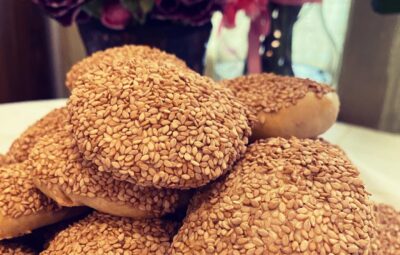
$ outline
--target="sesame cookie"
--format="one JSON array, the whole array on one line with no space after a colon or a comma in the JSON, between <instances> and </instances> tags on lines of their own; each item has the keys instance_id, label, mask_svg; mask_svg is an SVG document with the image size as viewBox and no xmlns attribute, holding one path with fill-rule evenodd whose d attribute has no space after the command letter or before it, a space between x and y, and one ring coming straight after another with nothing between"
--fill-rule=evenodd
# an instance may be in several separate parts
<instances>
[{"instance_id":1,"label":"sesame cookie","mask_svg":"<svg viewBox=\"0 0 400 255\"><path fill-rule=\"evenodd\" d=\"M76 209L62 208L45 196L37 189L34 187L31 175L27 169L27 160L23 163L16 163L0 167L0 240L7 239L28 233L32 230L43 226L52 224L80 213L81 209Z\"/></svg>"},{"instance_id":2,"label":"sesame cookie","mask_svg":"<svg viewBox=\"0 0 400 255\"><path fill-rule=\"evenodd\" d=\"M63 107L52 111L32 125L19 136L12 144L6 156L8 157L8 161L13 163L22 162L28 159L29 154L31 150L35 144L43 135L51 133L59 127L63 126L65 121L67 117L67 111L65 107Z\"/></svg>"},{"instance_id":3,"label":"sesame cookie","mask_svg":"<svg viewBox=\"0 0 400 255\"><path fill-rule=\"evenodd\" d=\"M102 70L93 72L81 77L81 82L85 84L74 89L67 104L74 137L84 158L99 166L99 171L112 173L114 178L144 186L184 189L202 186L224 174L245 151L250 133L250 129L245 108L233 95L215 84L212 80L189 70L183 70L167 63L157 63L143 60L139 61L131 60L115 62Z\"/></svg>"},{"instance_id":4,"label":"sesame cookie","mask_svg":"<svg viewBox=\"0 0 400 255\"><path fill-rule=\"evenodd\" d=\"M124 46L111 48L104 51L100 51L96 52L89 57L85 58L79 62L75 64L67 74L66 79L66 86L71 90L75 87L79 86L83 84L79 78L82 75L93 70L100 70L108 68L109 64L119 59L130 59L134 58L139 59L143 59L155 61L166 62L170 63L182 68L188 68L183 60L179 59L174 55L167 53L156 48L145 46L126 45Z\"/></svg>"},{"instance_id":5,"label":"sesame cookie","mask_svg":"<svg viewBox=\"0 0 400 255\"><path fill-rule=\"evenodd\" d=\"M394 208L388 205L382 204L374 204L374 212L376 217L377 223L377 229L378 233L377 238L379 248L374 255L395 255L400 254L400 212L395 210Z\"/></svg>"},{"instance_id":6,"label":"sesame cookie","mask_svg":"<svg viewBox=\"0 0 400 255\"><path fill-rule=\"evenodd\" d=\"M153 217L158 217L171 212L187 201L188 192L184 191L167 189L159 189L148 187L143 187L127 182L113 179L110 173L97 171L97 166L82 158L75 143L66 127L52 134L44 137L36 144L31 153L30 158L33 170L33 177L36 187L40 189L43 193L52 198L59 204L65 206L78 206L85 205L106 213L118 216L123 216L136 218Z\"/></svg>"},{"instance_id":7,"label":"sesame cookie","mask_svg":"<svg viewBox=\"0 0 400 255\"><path fill-rule=\"evenodd\" d=\"M32 255L36 254L32 249L22 244L14 242L7 242L4 241L0 242L0 254L5 255Z\"/></svg>"},{"instance_id":8,"label":"sesame cookie","mask_svg":"<svg viewBox=\"0 0 400 255\"><path fill-rule=\"evenodd\" d=\"M49 254L55 255L74 254L111 254L120 255L124 254L139 255L145 255L149 254L160 255L165 255L169 247L174 230L174 224L158 219L148 219L136 220L129 218L124 218L93 212L92 214L62 231L51 241L48 248L40 254L46 255Z\"/></svg>"},{"instance_id":9,"label":"sesame cookie","mask_svg":"<svg viewBox=\"0 0 400 255\"><path fill-rule=\"evenodd\" d=\"M375 233L372 206L368 199L369 194L365 190L358 171L340 149L322 140L272 138L267 140L260 140L249 147L243 159L238 162L226 178L212 184L210 188L198 194L193 198L186 218L171 246L171 254L312 254L368 254L371 250L371 241Z\"/></svg>"},{"instance_id":10,"label":"sesame cookie","mask_svg":"<svg viewBox=\"0 0 400 255\"><path fill-rule=\"evenodd\" d=\"M337 94L331 87L306 79L291 77L286 77L268 73L263 73L239 77L235 79L222 81L221 83L232 89L233 93L241 100L258 119L253 128L253 136L255 139L272 137L287 137L295 136L301 138L311 138L316 137L326 131L336 120L339 110L339 100Z\"/></svg>"}]
</instances>

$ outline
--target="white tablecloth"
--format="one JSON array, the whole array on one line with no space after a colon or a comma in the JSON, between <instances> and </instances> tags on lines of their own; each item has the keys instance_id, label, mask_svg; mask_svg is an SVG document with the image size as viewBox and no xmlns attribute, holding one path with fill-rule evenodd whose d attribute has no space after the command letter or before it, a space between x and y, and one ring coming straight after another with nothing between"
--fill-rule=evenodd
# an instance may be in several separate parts
<instances>
[{"instance_id":1,"label":"white tablecloth","mask_svg":"<svg viewBox=\"0 0 400 255\"><path fill-rule=\"evenodd\" d=\"M374 201L390 204L400 210L400 135L391 134L341 123L336 123L323 137L331 142L340 145L347 153L350 158L358 167L368 190L372 195ZM36 101L6 104L0 104L0 153L5 153L12 142L26 127L33 123L52 109L65 105L65 99L57 99L59 100Z\"/></svg>"}]
</instances>

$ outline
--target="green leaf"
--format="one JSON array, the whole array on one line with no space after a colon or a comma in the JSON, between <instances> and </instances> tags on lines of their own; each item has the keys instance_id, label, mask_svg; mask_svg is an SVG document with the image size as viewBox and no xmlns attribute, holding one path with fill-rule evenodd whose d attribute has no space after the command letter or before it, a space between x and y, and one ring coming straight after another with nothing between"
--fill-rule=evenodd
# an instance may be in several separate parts
<instances>
[{"instance_id":1,"label":"green leaf","mask_svg":"<svg viewBox=\"0 0 400 255\"><path fill-rule=\"evenodd\" d=\"M139 1L141 8L142 11L144 15L148 15L146 14L148 13L153 9L154 5L154 0L139 0Z\"/></svg>"},{"instance_id":2,"label":"green leaf","mask_svg":"<svg viewBox=\"0 0 400 255\"><path fill-rule=\"evenodd\" d=\"M82 10L83 10L89 14L91 16L96 17L94 18L99 18L101 17L101 13L103 4L103 1L101 0L93 0L88 2L82 6Z\"/></svg>"},{"instance_id":3,"label":"green leaf","mask_svg":"<svg viewBox=\"0 0 400 255\"><path fill-rule=\"evenodd\" d=\"M148 13L153 9L154 5L154 0L121 0L121 2L130 12L135 21L139 22L140 24L144 24L146 20L147 13Z\"/></svg>"},{"instance_id":4,"label":"green leaf","mask_svg":"<svg viewBox=\"0 0 400 255\"><path fill-rule=\"evenodd\" d=\"M129 10L133 18L133 21L139 21L140 23L141 18L139 15L140 11L140 7L138 1L139 0L121 0L121 2L124 6L125 8Z\"/></svg>"},{"instance_id":5,"label":"green leaf","mask_svg":"<svg viewBox=\"0 0 400 255\"><path fill-rule=\"evenodd\" d=\"M121 0L121 2L124 6L124 7L130 11L133 16L137 15L139 8L138 0Z\"/></svg>"}]
</instances>

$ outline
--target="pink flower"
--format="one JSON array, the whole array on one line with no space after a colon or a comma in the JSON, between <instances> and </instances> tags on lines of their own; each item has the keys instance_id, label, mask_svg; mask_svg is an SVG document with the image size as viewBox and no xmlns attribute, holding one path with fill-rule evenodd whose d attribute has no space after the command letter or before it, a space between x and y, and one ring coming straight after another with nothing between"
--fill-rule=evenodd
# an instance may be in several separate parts
<instances>
[{"instance_id":1,"label":"pink flower","mask_svg":"<svg viewBox=\"0 0 400 255\"><path fill-rule=\"evenodd\" d=\"M271 17L268 8L270 2L283 5L301 5L307 2L321 2L321 0L226 0L223 10L223 14L222 25L226 27L231 28L235 26L236 13L240 10L244 10L246 14L251 20L250 30L248 35L249 45L247 63L248 73L256 73L261 71L261 64L259 54L260 43L259 39L261 34L265 36L269 34L270 30Z\"/></svg>"},{"instance_id":2,"label":"pink flower","mask_svg":"<svg viewBox=\"0 0 400 255\"><path fill-rule=\"evenodd\" d=\"M223 25L226 27L231 28L235 26L235 21L236 13L240 10L244 10L247 16L252 20L261 19L261 20L268 19L269 13L267 13L269 1L277 4L288 5L301 5L308 2L321 2L321 0L225 0L225 3L223 7Z\"/></svg>"},{"instance_id":3,"label":"pink flower","mask_svg":"<svg viewBox=\"0 0 400 255\"><path fill-rule=\"evenodd\" d=\"M223 11L223 25L229 28L235 27L235 21L236 13L240 10L244 10L247 16L253 20L254 20L262 16L267 16L267 8L268 0L227 0L224 6Z\"/></svg>"},{"instance_id":4,"label":"pink flower","mask_svg":"<svg viewBox=\"0 0 400 255\"><path fill-rule=\"evenodd\" d=\"M109 1L106 1L102 9L101 16L101 23L105 26L111 29L117 30L121 30L125 29L131 20L132 18L130 11L125 8L120 2L119 0L113 0Z\"/></svg>"}]
</instances>

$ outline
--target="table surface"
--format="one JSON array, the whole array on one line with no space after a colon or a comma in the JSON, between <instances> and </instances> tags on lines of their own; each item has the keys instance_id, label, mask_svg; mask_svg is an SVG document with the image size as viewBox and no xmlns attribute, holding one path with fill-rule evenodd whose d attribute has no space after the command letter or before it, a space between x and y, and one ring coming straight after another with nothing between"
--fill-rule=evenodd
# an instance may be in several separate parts
<instances>
[{"instance_id":1,"label":"table surface","mask_svg":"<svg viewBox=\"0 0 400 255\"><path fill-rule=\"evenodd\" d=\"M387 133L342 123L337 123L322 136L329 141L340 146L345 150L349 157L359 169L363 180L374 201L390 204L400 210L400 135ZM55 100L35 101L5 104L0 104L0 117L1 121L0 130L0 153L5 153L12 142L21 133L30 125L43 116L52 109L65 105L66 99L59 99Z\"/></svg>"}]
</instances>

